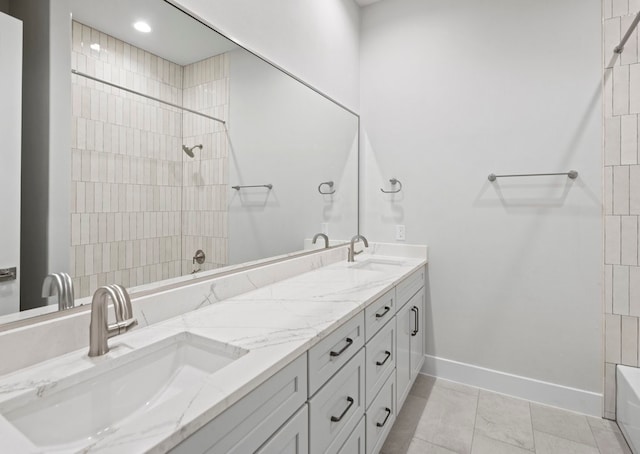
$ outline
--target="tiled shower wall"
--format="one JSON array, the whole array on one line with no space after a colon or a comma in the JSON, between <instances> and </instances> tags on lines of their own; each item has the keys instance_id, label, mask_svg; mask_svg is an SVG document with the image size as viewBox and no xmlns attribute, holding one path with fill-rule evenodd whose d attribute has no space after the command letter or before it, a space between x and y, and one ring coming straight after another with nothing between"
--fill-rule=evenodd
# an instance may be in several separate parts
<instances>
[{"instance_id":1,"label":"tiled shower wall","mask_svg":"<svg viewBox=\"0 0 640 454\"><path fill-rule=\"evenodd\" d=\"M227 148L212 120L201 121L195 114L183 114L181 110L74 75L72 79L73 100L72 135L71 270L77 297L89 296L99 285L116 282L128 287L178 276L191 270L191 258L197 249L205 249L209 263L203 269L224 265L226 259L226 212L221 216L218 211L226 211L225 167L215 168ZM197 76L187 78L193 89L187 96L194 108L213 114L226 114L228 110L228 66L222 57L212 58L211 69L205 64L190 65L196 68L205 67L204 72L190 70L74 21L73 28L72 68L96 77L177 104L183 101L183 76L193 71ZM204 145L201 155L196 149L196 159L190 163L180 147L197 139ZM186 243L196 249L183 251L183 227L190 236ZM217 96L211 97L210 91L226 78ZM188 186L198 186L194 194L183 190L183 179ZM191 136L183 138L183 125ZM208 85L206 77L219 78ZM198 167L184 165L198 162Z\"/></svg>"},{"instance_id":2,"label":"tiled shower wall","mask_svg":"<svg viewBox=\"0 0 640 454\"><path fill-rule=\"evenodd\" d=\"M183 182L182 243L183 273L189 273L196 269L206 270L223 266L228 263L228 221L227 198L228 154L226 129L224 124L185 111L183 115L183 142L190 147L202 143L203 149L194 149L194 159L183 154ZM229 105L229 54L222 54L184 67L183 92L183 106L225 121L228 119ZM199 248L205 252L206 258L203 264L193 264L193 257Z\"/></svg>"},{"instance_id":3,"label":"tiled shower wall","mask_svg":"<svg viewBox=\"0 0 640 454\"><path fill-rule=\"evenodd\" d=\"M613 50L629 27L635 15L640 9L640 0L603 0L604 116L604 142L605 264L605 363L604 416L615 420L615 365L620 364L639 367L640 273L639 258L640 170L638 148L638 133L640 129L640 80L639 37L636 29L619 57Z\"/></svg>"}]
</instances>

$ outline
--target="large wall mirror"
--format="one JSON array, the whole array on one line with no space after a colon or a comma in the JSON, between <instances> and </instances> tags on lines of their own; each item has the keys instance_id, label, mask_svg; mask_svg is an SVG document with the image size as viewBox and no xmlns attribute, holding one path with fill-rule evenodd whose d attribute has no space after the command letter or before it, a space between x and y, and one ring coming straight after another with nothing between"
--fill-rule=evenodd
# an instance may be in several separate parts
<instances>
[{"instance_id":1,"label":"large wall mirror","mask_svg":"<svg viewBox=\"0 0 640 454\"><path fill-rule=\"evenodd\" d=\"M303 240L325 230L331 239L348 239L358 231L358 116L208 27L164 0L71 0L72 34L70 79L72 99L71 134L69 237L54 240L69 243L70 262L68 271L73 280L76 299L88 298L99 285L119 283L134 291L155 282L209 273L220 268L303 250ZM41 307L20 314L19 318L58 310L44 298Z\"/></svg>"}]
</instances>

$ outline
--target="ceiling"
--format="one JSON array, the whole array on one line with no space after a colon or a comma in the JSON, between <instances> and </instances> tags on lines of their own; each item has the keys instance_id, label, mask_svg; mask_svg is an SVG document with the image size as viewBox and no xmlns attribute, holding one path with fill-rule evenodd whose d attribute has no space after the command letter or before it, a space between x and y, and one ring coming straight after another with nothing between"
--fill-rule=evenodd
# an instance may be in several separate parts
<instances>
[{"instance_id":1,"label":"ceiling","mask_svg":"<svg viewBox=\"0 0 640 454\"><path fill-rule=\"evenodd\" d=\"M183 66L239 47L238 46L175 8L162 0L71 0L71 9L73 19L161 57ZM133 28L133 23L142 20L146 22L152 27L151 33L140 33Z\"/></svg>"}]
</instances>

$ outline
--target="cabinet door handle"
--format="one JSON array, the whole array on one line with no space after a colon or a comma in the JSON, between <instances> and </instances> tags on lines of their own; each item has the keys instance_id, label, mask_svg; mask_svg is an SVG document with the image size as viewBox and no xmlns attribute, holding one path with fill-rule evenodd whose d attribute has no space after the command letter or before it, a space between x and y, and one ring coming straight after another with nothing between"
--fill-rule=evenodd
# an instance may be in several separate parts
<instances>
[{"instance_id":1,"label":"cabinet door handle","mask_svg":"<svg viewBox=\"0 0 640 454\"><path fill-rule=\"evenodd\" d=\"M391 356L391 352L389 351L385 351L385 355L386 355L385 359L382 361L377 361L376 364L377 366L381 366L385 364Z\"/></svg>"},{"instance_id":2,"label":"cabinet door handle","mask_svg":"<svg viewBox=\"0 0 640 454\"><path fill-rule=\"evenodd\" d=\"M345 350L353 344L353 340L350 338L346 338L346 342L347 344L341 349L337 352L333 351L330 352L330 356L332 357L336 357L341 355Z\"/></svg>"},{"instance_id":3,"label":"cabinet door handle","mask_svg":"<svg viewBox=\"0 0 640 454\"><path fill-rule=\"evenodd\" d=\"M354 403L354 399L350 397L347 397L348 404L344 411L338 417L334 416L331 416L331 421L333 422L337 422L341 421L346 414Z\"/></svg>"},{"instance_id":4,"label":"cabinet door handle","mask_svg":"<svg viewBox=\"0 0 640 454\"><path fill-rule=\"evenodd\" d=\"M412 331L411 336L416 336L419 331L419 308L415 306L414 305L411 309L414 313L414 315L415 329Z\"/></svg>"},{"instance_id":5,"label":"cabinet door handle","mask_svg":"<svg viewBox=\"0 0 640 454\"><path fill-rule=\"evenodd\" d=\"M382 422L377 422L376 425L378 427L383 427L386 423L392 412L388 407L385 407L386 416Z\"/></svg>"},{"instance_id":6,"label":"cabinet door handle","mask_svg":"<svg viewBox=\"0 0 640 454\"><path fill-rule=\"evenodd\" d=\"M380 313L376 313L375 316L377 318L381 318L385 316L390 310L390 308L389 306L385 306L384 309L384 311Z\"/></svg>"}]
</instances>

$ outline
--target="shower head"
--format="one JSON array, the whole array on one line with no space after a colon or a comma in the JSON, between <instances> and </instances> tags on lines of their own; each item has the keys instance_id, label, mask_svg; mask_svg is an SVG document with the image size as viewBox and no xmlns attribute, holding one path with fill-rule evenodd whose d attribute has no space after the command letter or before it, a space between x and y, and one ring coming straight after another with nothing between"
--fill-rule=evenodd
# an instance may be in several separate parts
<instances>
[{"instance_id":1,"label":"shower head","mask_svg":"<svg viewBox=\"0 0 640 454\"><path fill-rule=\"evenodd\" d=\"M193 158L194 156L193 150L196 148L198 148L202 150L203 146L204 145L200 144L192 147L188 147L185 145L182 146L182 149L186 155L187 154L189 157Z\"/></svg>"}]
</instances>

